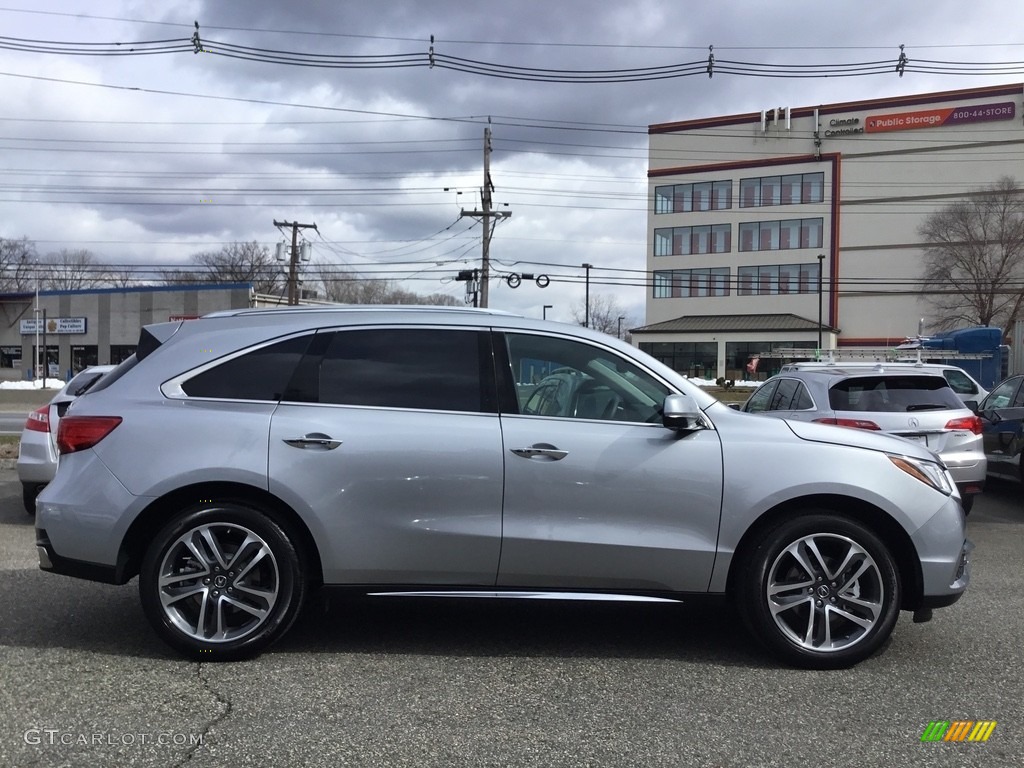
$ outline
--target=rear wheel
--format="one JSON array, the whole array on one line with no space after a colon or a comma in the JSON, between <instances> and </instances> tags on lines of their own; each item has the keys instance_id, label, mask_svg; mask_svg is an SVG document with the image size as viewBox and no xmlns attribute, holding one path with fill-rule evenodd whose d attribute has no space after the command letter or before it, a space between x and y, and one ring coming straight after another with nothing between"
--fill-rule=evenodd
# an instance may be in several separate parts
<instances>
[{"instance_id":1,"label":"rear wheel","mask_svg":"<svg viewBox=\"0 0 1024 768\"><path fill-rule=\"evenodd\" d=\"M900 602L900 583L891 552L873 532L855 520L831 514L809 513L782 523L765 533L738 574L736 593L738 608L748 629L773 653L794 666L823 669L848 667L870 656L888 639L897 621Z\"/></svg>"},{"instance_id":2,"label":"rear wheel","mask_svg":"<svg viewBox=\"0 0 1024 768\"><path fill-rule=\"evenodd\" d=\"M148 620L164 641L186 656L205 661L226 661L254 655L282 636L296 619L305 594L306 581L297 547L283 528L261 510L242 504L228 502L207 504L188 509L158 533L142 560L139 582L141 602Z\"/></svg>"}]
</instances>

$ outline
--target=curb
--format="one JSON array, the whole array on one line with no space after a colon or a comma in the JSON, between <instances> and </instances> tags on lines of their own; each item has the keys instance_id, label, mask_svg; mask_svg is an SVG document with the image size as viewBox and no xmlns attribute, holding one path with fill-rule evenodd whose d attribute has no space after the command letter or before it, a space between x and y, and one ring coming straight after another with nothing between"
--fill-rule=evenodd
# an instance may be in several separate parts
<instances>
[{"instance_id":1,"label":"curb","mask_svg":"<svg viewBox=\"0 0 1024 768\"><path fill-rule=\"evenodd\" d=\"M17 468L17 458L5 458L0 460L0 470L13 470Z\"/></svg>"}]
</instances>

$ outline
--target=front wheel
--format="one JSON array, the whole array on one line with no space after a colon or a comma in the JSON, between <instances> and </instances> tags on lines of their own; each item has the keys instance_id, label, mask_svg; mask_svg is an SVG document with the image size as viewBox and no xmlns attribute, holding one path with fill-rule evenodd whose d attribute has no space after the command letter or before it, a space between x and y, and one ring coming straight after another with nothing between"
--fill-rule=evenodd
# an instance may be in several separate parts
<instances>
[{"instance_id":1,"label":"front wheel","mask_svg":"<svg viewBox=\"0 0 1024 768\"><path fill-rule=\"evenodd\" d=\"M139 580L140 597L146 617L163 640L182 654L198 660L226 661L254 655L282 636L296 619L305 594L306 582L297 548L284 529L260 509L233 502L214 502L187 509L158 533L143 557Z\"/></svg>"},{"instance_id":2,"label":"front wheel","mask_svg":"<svg viewBox=\"0 0 1024 768\"><path fill-rule=\"evenodd\" d=\"M774 654L796 667L831 669L851 666L870 656L888 639L897 621L900 602L900 582L891 551L871 530L855 520L831 514L809 513L786 521L766 532L742 566L735 585L738 609L749 630Z\"/></svg>"}]
</instances>

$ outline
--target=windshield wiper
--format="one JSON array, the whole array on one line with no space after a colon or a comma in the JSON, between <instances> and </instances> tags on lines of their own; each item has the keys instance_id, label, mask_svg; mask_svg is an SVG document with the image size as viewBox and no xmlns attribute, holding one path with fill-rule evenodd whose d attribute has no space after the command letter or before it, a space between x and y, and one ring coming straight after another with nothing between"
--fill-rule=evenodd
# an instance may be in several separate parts
<instances>
[{"instance_id":1,"label":"windshield wiper","mask_svg":"<svg viewBox=\"0 0 1024 768\"><path fill-rule=\"evenodd\" d=\"M949 405L938 403L924 403L920 404L911 404L906 407L906 411L908 412L924 410L939 410L948 409Z\"/></svg>"}]
</instances>

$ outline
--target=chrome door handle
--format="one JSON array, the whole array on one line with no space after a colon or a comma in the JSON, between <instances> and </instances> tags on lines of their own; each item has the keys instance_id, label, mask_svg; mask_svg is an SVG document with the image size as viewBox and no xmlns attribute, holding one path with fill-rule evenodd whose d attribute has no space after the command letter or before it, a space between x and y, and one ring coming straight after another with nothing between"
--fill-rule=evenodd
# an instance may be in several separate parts
<instances>
[{"instance_id":1,"label":"chrome door handle","mask_svg":"<svg viewBox=\"0 0 1024 768\"><path fill-rule=\"evenodd\" d=\"M282 439L285 443L293 447L305 449L312 448L327 450L331 450L341 445L342 441L336 440L325 434L321 433L310 433L300 438Z\"/></svg>"},{"instance_id":2,"label":"chrome door handle","mask_svg":"<svg viewBox=\"0 0 1024 768\"><path fill-rule=\"evenodd\" d=\"M537 458L544 458L554 460L559 460L568 455L568 451L559 449L552 445L546 444L539 444L526 448L511 449L511 452L518 456L530 459Z\"/></svg>"}]
</instances>

